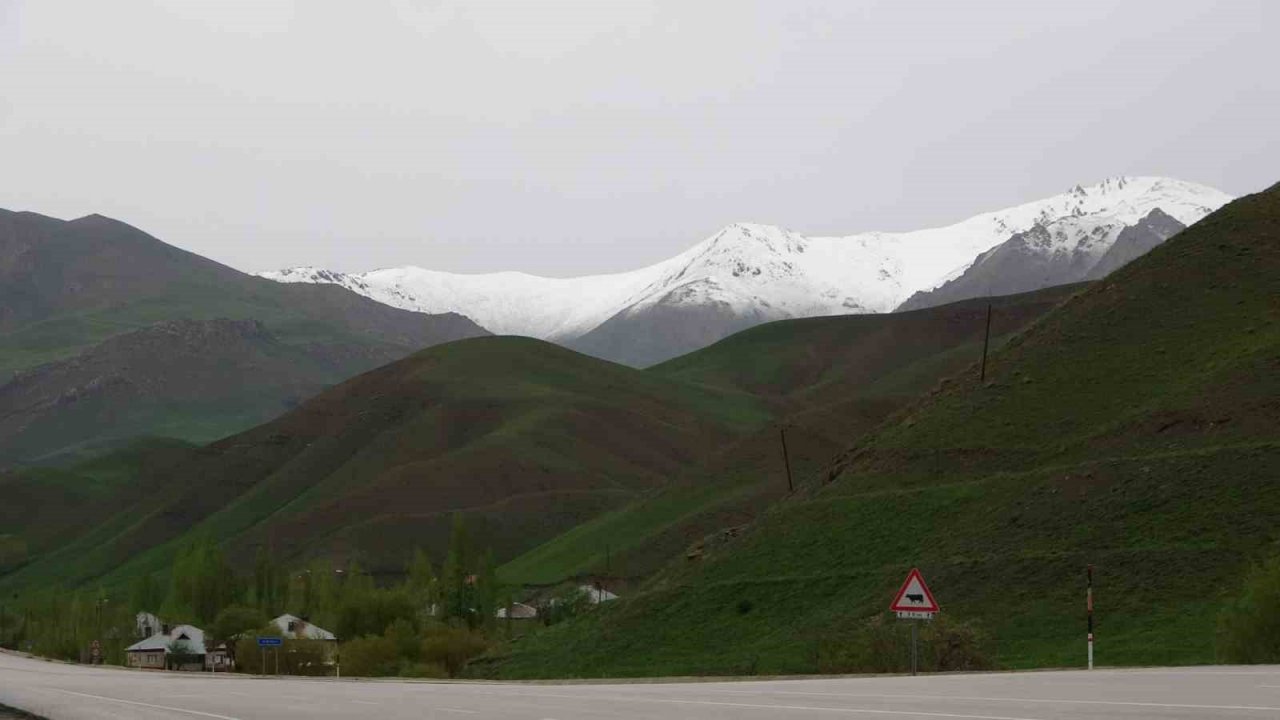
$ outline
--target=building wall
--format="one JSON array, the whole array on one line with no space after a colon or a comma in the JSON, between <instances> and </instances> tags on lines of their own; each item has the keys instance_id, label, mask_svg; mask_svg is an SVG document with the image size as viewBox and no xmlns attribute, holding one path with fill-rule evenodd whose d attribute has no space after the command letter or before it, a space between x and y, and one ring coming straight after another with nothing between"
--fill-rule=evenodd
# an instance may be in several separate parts
<instances>
[{"instance_id":1,"label":"building wall","mask_svg":"<svg viewBox=\"0 0 1280 720\"><path fill-rule=\"evenodd\" d=\"M147 669L163 669L165 666L165 652L162 650L150 650L146 651L133 651L128 653L128 667Z\"/></svg>"}]
</instances>

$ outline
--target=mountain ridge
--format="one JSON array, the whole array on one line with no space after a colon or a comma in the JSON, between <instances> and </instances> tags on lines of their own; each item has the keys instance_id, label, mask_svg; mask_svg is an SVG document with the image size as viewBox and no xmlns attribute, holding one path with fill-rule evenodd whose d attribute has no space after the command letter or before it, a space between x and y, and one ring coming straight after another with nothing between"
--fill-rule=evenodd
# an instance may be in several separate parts
<instances>
[{"instance_id":1,"label":"mountain ridge","mask_svg":"<svg viewBox=\"0 0 1280 720\"><path fill-rule=\"evenodd\" d=\"M0 466L50 460L86 447L104 449L122 440L125 427L141 435L168 434L190 441L208 441L264 421L321 388L436 343L488 333L459 314L428 315L390 307L337 286L284 286L258 278L169 244L129 224L97 214L66 221L29 212L0 210Z\"/></svg>"},{"instance_id":2,"label":"mountain ridge","mask_svg":"<svg viewBox=\"0 0 1280 720\"><path fill-rule=\"evenodd\" d=\"M1229 200L1230 196L1203 185L1160 177L1120 177L1027 203L978 215L951 225L908 232L869 232L839 237L808 236L770 225L734 223L672 258L630 272L574 278L544 278L517 272L459 275L410 266L353 274L303 267L259 274L282 283L335 283L392 305L423 311L455 310L494 333L525 335L560 343L597 356L642 367L695 349L757 323L786 318L893 311L917 292L931 290L963 273L979 256L1017 233L1063 218L1090 219L1118 228L1134 224L1157 207L1188 226Z\"/></svg>"}]
</instances>

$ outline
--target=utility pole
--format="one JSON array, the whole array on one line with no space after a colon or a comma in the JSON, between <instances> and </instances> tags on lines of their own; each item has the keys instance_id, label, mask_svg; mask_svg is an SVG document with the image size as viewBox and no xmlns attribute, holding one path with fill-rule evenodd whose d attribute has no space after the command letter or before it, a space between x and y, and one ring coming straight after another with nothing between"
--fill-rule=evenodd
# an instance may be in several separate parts
<instances>
[{"instance_id":1,"label":"utility pole","mask_svg":"<svg viewBox=\"0 0 1280 720\"><path fill-rule=\"evenodd\" d=\"M1087 565L1087 590L1086 595L1088 632L1087 633L1087 647L1088 669L1091 670L1094 668L1094 637L1093 578L1093 564Z\"/></svg>"},{"instance_id":2,"label":"utility pole","mask_svg":"<svg viewBox=\"0 0 1280 720\"><path fill-rule=\"evenodd\" d=\"M989 343L992 312L992 306L988 302L987 309L983 350L981 365L980 383L985 384L985 376Z\"/></svg>"},{"instance_id":3,"label":"utility pole","mask_svg":"<svg viewBox=\"0 0 1280 720\"><path fill-rule=\"evenodd\" d=\"M789 493L794 493L794 487L792 473L789 458L785 435L785 426L779 426L782 451L787 478L788 483Z\"/></svg>"}]
</instances>

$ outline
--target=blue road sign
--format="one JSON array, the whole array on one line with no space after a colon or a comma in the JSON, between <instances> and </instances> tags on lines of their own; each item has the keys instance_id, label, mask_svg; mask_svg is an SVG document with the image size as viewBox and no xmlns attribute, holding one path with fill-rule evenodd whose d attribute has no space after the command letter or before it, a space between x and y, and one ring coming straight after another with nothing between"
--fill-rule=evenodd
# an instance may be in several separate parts
<instances>
[{"instance_id":1,"label":"blue road sign","mask_svg":"<svg viewBox=\"0 0 1280 720\"><path fill-rule=\"evenodd\" d=\"M282 638L278 637L258 637L257 642L259 646L280 646L283 642Z\"/></svg>"}]
</instances>

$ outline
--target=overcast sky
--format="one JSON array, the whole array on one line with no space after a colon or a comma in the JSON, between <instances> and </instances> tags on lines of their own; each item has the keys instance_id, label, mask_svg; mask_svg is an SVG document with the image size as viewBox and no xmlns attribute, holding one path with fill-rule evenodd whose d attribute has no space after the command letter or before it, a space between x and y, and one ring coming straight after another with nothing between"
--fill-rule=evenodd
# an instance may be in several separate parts
<instances>
[{"instance_id":1,"label":"overcast sky","mask_svg":"<svg viewBox=\"0 0 1280 720\"><path fill-rule=\"evenodd\" d=\"M667 258L735 220L776 224L807 233L836 234L940 225L1119 174L1160 174L1205 183L1239 195L1280 181L1280 1L844 2L678 0L671 2L422 0L182 2L0 0L0 206L69 218L97 212L125 220L167 241L250 272L306 263L347 271L408 264L464 273L511 269L556 276L629 269Z\"/></svg>"}]
</instances>

